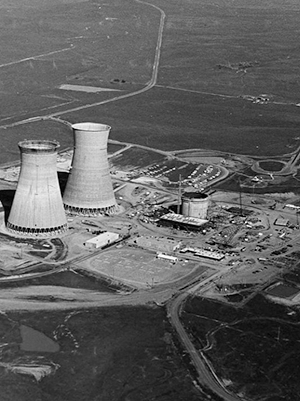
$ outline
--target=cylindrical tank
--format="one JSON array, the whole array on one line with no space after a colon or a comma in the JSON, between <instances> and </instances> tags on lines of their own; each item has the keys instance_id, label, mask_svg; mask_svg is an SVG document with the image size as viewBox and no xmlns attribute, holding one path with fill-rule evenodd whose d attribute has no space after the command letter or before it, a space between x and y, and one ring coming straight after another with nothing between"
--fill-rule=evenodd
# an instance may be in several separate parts
<instances>
[{"instance_id":1,"label":"cylindrical tank","mask_svg":"<svg viewBox=\"0 0 300 401\"><path fill-rule=\"evenodd\" d=\"M72 165L63 197L63 200L66 211L75 214L87 216L91 216L107 214L113 214L116 210L117 206L114 193L109 168L107 153L107 145L110 127L103 124L85 122L72 125L74 136L74 151Z\"/></svg>"},{"instance_id":2,"label":"cylindrical tank","mask_svg":"<svg viewBox=\"0 0 300 401\"><path fill-rule=\"evenodd\" d=\"M67 230L67 221L64 209L58 180L56 164L57 158L57 150L59 143L55 141L39 140L26 140L18 143L21 154L21 166L19 180L8 219L7 226L8 231L16 236L29 237L53 237L58 236Z\"/></svg>"},{"instance_id":3,"label":"cylindrical tank","mask_svg":"<svg viewBox=\"0 0 300 401\"><path fill-rule=\"evenodd\" d=\"M183 194L182 199L182 214L185 216L190 217L194 217L198 218L205 219L207 218L207 214L209 203L209 196L205 194L201 193L191 192L187 192Z\"/></svg>"}]
</instances>

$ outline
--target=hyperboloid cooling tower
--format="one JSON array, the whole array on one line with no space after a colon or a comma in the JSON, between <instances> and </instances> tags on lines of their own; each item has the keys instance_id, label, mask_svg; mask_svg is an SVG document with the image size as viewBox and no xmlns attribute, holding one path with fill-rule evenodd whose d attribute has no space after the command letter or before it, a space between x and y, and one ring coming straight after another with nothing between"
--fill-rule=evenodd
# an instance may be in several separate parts
<instances>
[{"instance_id":1,"label":"hyperboloid cooling tower","mask_svg":"<svg viewBox=\"0 0 300 401\"><path fill-rule=\"evenodd\" d=\"M103 124L85 122L72 125L74 136L74 151L71 170L68 179L63 198L63 200L66 211L80 215L91 216L114 213L117 207L112 184L107 156L107 145L110 127Z\"/></svg>"},{"instance_id":2,"label":"hyperboloid cooling tower","mask_svg":"<svg viewBox=\"0 0 300 401\"><path fill-rule=\"evenodd\" d=\"M19 179L16 191L7 224L8 231L17 236L30 237L54 237L64 233L67 229L67 222L62 200L58 179L56 166L58 142L54 141L40 140L26 140L18 143L21 153L21 167Z\"/></svg>"},{"instance_id":3,"label":"hyperboloid cooling tower","mask_svg":"<svg viewBox=\"0 0 300 401\"><path fill-rule=\"evenodd\" d=\"M182 206L182 213L184 216L200 218L205 219L207 218L207 214L209 203L209 196L202 193L189 192L187 192L183 194L182 199L183 199Z\"/></svg>"}]
</instances>

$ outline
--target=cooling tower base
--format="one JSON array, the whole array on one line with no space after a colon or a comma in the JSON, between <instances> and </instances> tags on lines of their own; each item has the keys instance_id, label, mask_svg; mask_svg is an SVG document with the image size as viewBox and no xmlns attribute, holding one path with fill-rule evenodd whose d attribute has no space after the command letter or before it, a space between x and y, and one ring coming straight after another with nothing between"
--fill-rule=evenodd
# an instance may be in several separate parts
<instances>
[{"instance_id":1,"label":"cooling tower base","mask_svg":"<svg viewBox=\"0 0 300 401\"><path fill-rule=\"evenodd\" d=\"M43 238L56 237L60 236L65 233L68 229L67 224L62 225L58 227L46 228L33 228L23 227L17 226L8 222L7 225L7 230L10 234L18 237L29 238Z\"/></svg>"},{"instance_id":2,"label":"cooling tower base","mask_svg":"<svg viewBox=\"0 0 300 401\"><path fill-rule=\"evenodd\" d=\"M117 213L118 209L117 205L109 206L111 207L97 208L84 208L76 207L65 204L64 205L65 211L70 214L78 215L81 216L90 217L97 216L112 215Z\"/></svg>"}]
</instances>

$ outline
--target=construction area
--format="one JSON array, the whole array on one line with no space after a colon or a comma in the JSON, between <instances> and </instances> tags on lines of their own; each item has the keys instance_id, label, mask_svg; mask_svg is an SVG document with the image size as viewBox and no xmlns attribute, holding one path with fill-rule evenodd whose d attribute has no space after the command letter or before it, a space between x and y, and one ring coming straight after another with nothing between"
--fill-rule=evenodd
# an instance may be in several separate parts
<instances>
[{"instance_id":1,"label":"construction area","mask_svg":"<svg viewBox=\"0 0 300 401\"><path fill-rule=\"evenodd\" d=\"M229 161L219 157L197 160L193 151L190 161L158 152L115 144L113 152L109 151L108 136L110 127L102 124L83 123L73 126L77 155L70 149L56 154L57 144L28 142L20 144L20 149L23 154L22 165L6 166L2 168L0 184L3 191L12 190L18 186L12 209L9 200L5 200L2 208L1 243L2 257L0 263L1 280L16 280L20 277L37 277L62 269L78 270L129 286L133 290L173 284L184 278L205 272L205 277L216 277L202 294L230 302L230 295L242 291L249 286L264 287L276 283L276 278L296 262L294 245L299 237L299 224L297 204L295 198L276 195L264 195L216 191L210 189L212 184L227 176L228 172L224 166L230 166ZM24 195L32 185L39 184L41 204L45 205L45 191L43 187L47 175L52 197L46 205L54 202L58 214L37 205L26 212L27 221L22 212L24 208ZM93 143L100 138L98 148L94 147L92 151L96 153L92 160L101 159L101 163L82 164L87 150L82 144L90 134ZM32 157L41 161L40 173L34 179L30 171ZM62 199L56 181L56 170L60 177L67 177L66 186ZM132 167L135 160L140 151L139 166ZM47 222L43 218L44 214L52 216ZM36 195L31 203L38 201ZM91 180L88 171L93 171Z\"/></svg>"}]
</instances>

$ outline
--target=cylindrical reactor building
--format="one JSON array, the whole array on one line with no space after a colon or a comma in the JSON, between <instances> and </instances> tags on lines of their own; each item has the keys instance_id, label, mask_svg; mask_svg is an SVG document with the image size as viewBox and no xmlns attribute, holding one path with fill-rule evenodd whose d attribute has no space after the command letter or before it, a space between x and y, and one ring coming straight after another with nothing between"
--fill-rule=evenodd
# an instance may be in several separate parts
<instances>
[{"instance_id":1,"label":"cylindrical reactor building","mask_svg":"<svg viewBox=\"0 0 300 401\"><path fill-rule=\"evenodd\" d=\"M207 215L209 203L209 196L205 194L201 193L191 192L187 192L183 194L182 199L182 214L185 216L190 217L194 217L204 219L208 218L207 217Z\"/></svg>"},{"instance_id":2,"label":"cylindrical reactor building","mask_svg":"<svg viewBox=\"0 0 300 401\"><path fill-rule=\"evenodd\" d=\"M113 214L116 210L117 206L114 193L109 168L107 153L107 146L110 127L103 124L85 122L72 125L74 136L74 151L71 169L63 197L63 200L66 211L79 215L92 216L107 214Z\"/></svg>"},{"instance_id":3,"label":"cylindrical reactor building","mask_svg":"<svg viewBox=\"0 0 300 401\"><path fill-rule=\"evenodd\" d=\"M19 180L8 219L7 226L8 231L17 236L28 237L53 237L58 236L67 230L67 221L64 209L58 180L56 164L57 158L57 150L59 143L55 141L39 140L25 140L18 144L21 154L21 166Z\"/></svg>"}]
</instances>

